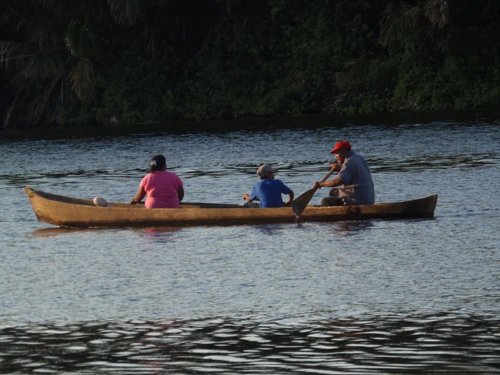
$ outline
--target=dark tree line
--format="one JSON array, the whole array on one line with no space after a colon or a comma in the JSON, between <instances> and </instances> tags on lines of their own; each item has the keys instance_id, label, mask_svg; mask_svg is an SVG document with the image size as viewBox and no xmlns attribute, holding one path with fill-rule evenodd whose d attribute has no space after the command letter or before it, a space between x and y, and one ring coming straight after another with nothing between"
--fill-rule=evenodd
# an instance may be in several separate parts
<instances>
[{"instance_id":1,"label":"dark tree line","mask_svg":"<svg viewBox=\"0 0 500 375\"><path fill-rule=\"evenodd\" d=\"M144 124L174 119L201 119L259 115L268 116L327 113L369 113L407 110L416 111L459 110L471 108L498 108L500 103L500 2L496 0L410 0L406 1L372 0L0 0L0 121L4 127L54 124L63 125L107 123Z\"/></svg>"}]
</instances>

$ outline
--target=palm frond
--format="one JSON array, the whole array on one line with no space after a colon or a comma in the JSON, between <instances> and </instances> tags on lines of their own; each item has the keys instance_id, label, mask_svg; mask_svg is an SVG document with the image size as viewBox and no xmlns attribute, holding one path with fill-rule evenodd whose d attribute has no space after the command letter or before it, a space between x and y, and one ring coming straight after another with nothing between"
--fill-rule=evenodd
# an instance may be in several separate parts
<instances>
[{"instance_id":1,"label":"palm frond","mask_svg":"<svg viewBox=\"0 0 500 375\"><path fill-rule=\"evenodd\" d=\"M48 108L50 103L54 101L54 91L58 82L59 82L61 78L59 75L55 77L51 78L45 86L43 91L39 95L32 99L31 103L29 107L29 116L34 123L40 123L42 117L49 118L49 119L54 117L54 110L49 110Z\"/></svg>"},{"instance_id":2,"label":"palm frond","mask_svg":"<svg viewBox=\"0 0 500 375\"><path fill-rule=\"evenodd\" d=\"M396 45L400 45L407 36L411 35L415 32L414 28L416 21L417 14L416 13L416 7L413 8L408 5L402 5L396 6L392 3L389 3L384 12L380 25L380 31L379 42L386 47L391 47Z\"/></svg>"},{"instance_id":3,"label":"palm frond","mask_svg":"<svg viewBox=\"0 0 500 375\"><path fill-rule=\"evenodd\" d=\"M94 93L95 75L94 66L89 59L80 59L73 67L69 73L69 77L71 82L72 88L76 95L82 100L88 99L93 97Z\"/></svg>"},{"instance_id":4,"label":"palm frond","mask_svg":"<svg viewBox=\"0 0 500 375\"><path fill-rule=\"evenodd\" d=\"M48 13L52 15L57 19L69 20L80 19L94 19L101 20L106 18L109 13L109 8L107 2L100 0L80 0L76 1L70 0L37 0L43 9Z\"/></svg>"},{"instance_id":5,"label":"palm frond","mask_svg":"<svg viewBox=\"0 0 500 375\"><path fill-rule=\"evenodd\" d=\"M27 43L23 43L14 41L0 41L0 64L4 65L6 70L17 65L21 64L21 60L27 61L25 60L34 56L33 50Z\"/></svg>"},{"instance_id":6,"label":"palm frond","mask_svg":"<svg viewBox=\"0 0 500 375\"><path fill-rule=\"evenodd\" d=\"M64 71L64 64L61 56L57 51L45 50L37 53L30 57L24 65L21 71L21 75L27 78L42 79L42 80L55 75L61 75Z\"/></svg>"},{"instance_id":7,"label":"palm frond","mask_svg":"<svg viewBox=\"0 0 500 375\"><path fill-rule=\"evenodd\" d=\"M425 5L424 12L425 17L429 20L431 24L439 29L442 29L449 24L450 20L450 12L448 2L447 0L428 0Z\"/></svg>"},{"instance_id":8,"label":"palm frond","mask_svg":"<svg viewBox=\"0 0 500 375\"><path fill-rule=\"evenodd\" d=\"M65 38L65 44L68 49L73 56L78 57L87 57L91 55L96 52L96 35L92 29L86 24L82 24L79 22L72 22L68 27Z\"/></svg>"},{"instance_id":9,"label":"palm frond","mask_svg":"<svg viewBox=\"0 0 500 375\"><path fill-rule=\"evenodd\" d=\"M6 112L3 120L4 124L4 128L9 128L10 126L12 115L15 110L16 109L18 100L20 96L20 94L21 93L17 92L13 100L9 106Z\"/></svg>"},{"instance_id":10,"label":"palm frond","mask_svg":"<svg viewBox=\"0 0 500 375\"><path fill-rule=\"evenodd\" d=\"M140 0L108 0L108 2L113 19L119 24L125 24L132 25L136 23L139 19L143 17L145 8L145 2Z\"/></svg>"}]
</instances>

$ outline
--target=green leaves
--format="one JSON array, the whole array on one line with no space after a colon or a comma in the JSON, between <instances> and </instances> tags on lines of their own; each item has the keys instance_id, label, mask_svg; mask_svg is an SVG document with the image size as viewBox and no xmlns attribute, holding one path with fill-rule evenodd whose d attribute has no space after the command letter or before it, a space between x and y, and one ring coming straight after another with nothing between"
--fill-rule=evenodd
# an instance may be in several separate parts
<instances>
[{"instance_id":1,"label":"green leaves","mask_svg":"<svg viewBox=\"0 0 500 375\"><path fill-rule=\"evenodd\" d=\"M448 0L428 0L424 6L424 14L434 27L437 27L438 29L442 29L449 24L450 20L450 14Z\"/></svg>"},{"instance_id":2,"label":"green leaves","mask_svg":"<svg viewBox=\"0 0 500 375\"><path fill-rule=\"evenodd\" d=\"M89 57L97 54L98 52L96 47L97 45L96 41L97 35L95 31L89 25L76 21L72 21L68 26L64 40L66 47L74 57Z\"/></svg>"},{"instance_id":3,"label":"green leaves","mask_svg":"<svg viewBox=\"0 0 500 375\"><path fill-rule=\"evenodd\" d=\"M95 66L105 54L101 44L102 36L98 34L107 28L101 26L109 21L109 8L107 16L102 10L102 1L86 0L75 2L51 0L40 0L36 1L18 0L17 2L11 1L5 9L6 15L0 19L4 28L10 30L11 40L7 39L0 41L0 61L9 74L10 83L16 93L10 108L10 113L16 113L16 106L28 108L24 113L30 122L53 121L65 102L74 98L83 101L93 98L96 78Z\"/></svg>"},{"instance_id":4,"label":"green leaves","mask_svg":"<svg viewBox=\"0 0 500 375\"><path fill-rule=\"evenodd\" d=\"M137 21L143 17L145 10L148 1L138 0L107 0L111 11L111 15L115 21L119 24L129 25L133 25L137 23Z\"/></svg>"},{"instance_id":5,"label":"green leaves","mask_svg":"<svg viewBox=\"0 0 500 375\"><path fill-rule=\"evenodd\" d=\"M500 74L498 55L500 21L496 16L497 0L404 0L333 0L315 1L293 0L79 0L0 0L3 7L0 16L0 75L3 83L0 90L2 117L7 122L39 124L55 121L73 124L84 122L150 122L181 118L200 119L258 115L271 116L327 113L362 113L378 111L458 109L477 106L498 106Z\"/></svg>"},{"instance_id":6,"label":"green leaves","mask_svg":"<svg viewBox=\"0 0 500 375\"><path fill-rule=\"evenodd\" d=\"M78 60L75 65L72 66L69 73L69 77L73 91L74 91L80 100L85 100L93 97L95 84L95 75L94 66L92 62L87 58L83 58Z\"/></svg>"}]
</instances>

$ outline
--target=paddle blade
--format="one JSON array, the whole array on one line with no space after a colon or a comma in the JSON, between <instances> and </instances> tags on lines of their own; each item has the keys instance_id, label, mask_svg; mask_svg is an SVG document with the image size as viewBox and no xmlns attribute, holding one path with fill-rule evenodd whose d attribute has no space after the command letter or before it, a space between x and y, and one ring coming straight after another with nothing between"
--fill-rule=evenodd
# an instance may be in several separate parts
<instances>
[{"instance_id":1,"label":"paddle blade","mask_svg":"<svg viewBox=\"0 0 500 375\"><path fill-rule=\"evenodd\" d=\"M291 206L296 217L299 218L306 207L311 200L315 193L317 189L313 188L305 192L295 199L294 200L291 204Z\"/></svg>"}]
</instances>

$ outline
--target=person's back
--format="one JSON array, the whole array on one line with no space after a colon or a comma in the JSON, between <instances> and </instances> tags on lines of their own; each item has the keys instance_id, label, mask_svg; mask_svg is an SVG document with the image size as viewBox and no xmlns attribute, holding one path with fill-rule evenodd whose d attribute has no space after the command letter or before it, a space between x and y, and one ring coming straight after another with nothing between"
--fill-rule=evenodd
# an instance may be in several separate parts
<instances>
[{"instance_id":1,"label":"person's back","mask_svg":"<svg viewBox=\"0 0 500 375\"><path fill-rule=\"evenodd\" d=\"M350 150L346 157L339 174L341 177L344 185L350 186L351 184L352 188L347 187L339 190L339 196L345 198L345 203L348 204L364 205L369 204L374 204L375 200L374 184L367 164L364 157Z\"/></svg>"},{"instance_id":2,"label":"person's back","mask_svg":"<svg viewBox=\"0 0 500 375\"><path fill-rule=\"evenodd\" d=\"M137 192L131 202L131 204L135 204L140 203L143 198L146 197L145 208L178 208L184 196L183 182L175 173L167 171L166 158L162 155L155 155L150 162L150 172L141 181Z\"/></svg>"},{"instance_id":3,"label":"person's back","mask_svg":"<svg viewBox=\"0 0 500 375\"><path fill-rule=\"evenodd\" d=\"M176 208L180 206L178 191L182 184L181 180L175 173L167 171L156 171L146 175L141 182L140 186L142 186L146 193L145 208Z\"/></svg>"},{"instance_id":4,"label":"person's back","mask_svg":"<svg viewBox=\"0 0 500 375\"><path fill-rule=\"evenodd\" d=\"M255 184L249 199L256 200L260 200L260 208L283 207L286 205L282 200L281 194L290 194L291 190L280 180L276 179L265 179Z\"/></svg>"},{"instance_id":5,"label":"person's back","mask_svg":"<svg viewBox=\"0 0 500 375\"><path fill-rule=\"evenodd\" d=\"M256 200L260 202L259 208L283 207L290 204L293 201L294 195L293 191L289 188L280 180L274 179L274 174L277 170L266 164L259 167L256 174L261 178L261 181L255 184L252 190L251 194L245 193L242 198L247 201L246 205L250 207L254 207L251 201ZM289 195L289 201L285 204L282 200L281 194Z\"/></svg>"}]
</instances>

